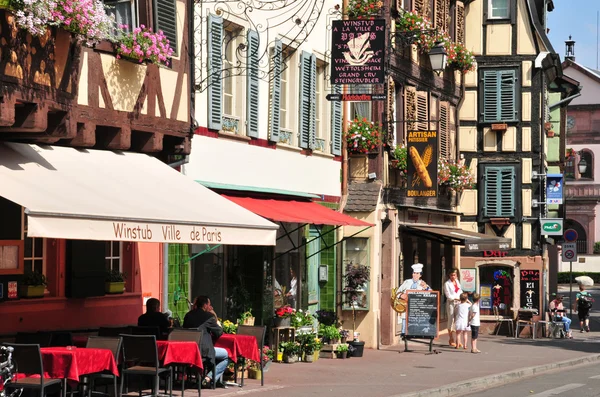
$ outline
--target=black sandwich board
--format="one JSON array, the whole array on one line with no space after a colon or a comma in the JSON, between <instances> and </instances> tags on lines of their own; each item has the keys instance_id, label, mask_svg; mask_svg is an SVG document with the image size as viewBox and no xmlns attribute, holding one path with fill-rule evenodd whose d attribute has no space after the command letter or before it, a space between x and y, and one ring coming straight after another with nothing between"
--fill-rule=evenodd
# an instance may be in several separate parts
<instances>
[{"instance_id":1,"label":"black sandwich board","mask_svg":"<svg viewBox=\"0 0 600 397\"><path fill-rule=\"evenodd\" d=\"M405 351L408 351L408 339L429 339L429 351L432 352L433 340L437 339L439 331L439 291L412 290L407 290L407 305L406 322L407 320L405 339Z\"/></svg>"}]
</instances>

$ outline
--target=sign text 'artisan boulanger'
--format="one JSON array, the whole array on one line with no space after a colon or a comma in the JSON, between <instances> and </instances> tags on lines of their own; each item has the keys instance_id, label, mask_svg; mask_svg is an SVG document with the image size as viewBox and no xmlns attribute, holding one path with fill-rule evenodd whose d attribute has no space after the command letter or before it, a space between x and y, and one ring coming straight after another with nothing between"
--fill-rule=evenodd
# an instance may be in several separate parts
<instances>
[{"instance_id":1,"label":"sign text 'artisan boulanger'","mask_svg":"<svg viewBox=\"0 0 600 397\"><path fill-rule=\"evenodd\" d=\"M408 131L407 138L407 185L407 197L437 197L437 177L438 135L436 130L428 130L424 131Z\"/></svg>"}]
</instances>

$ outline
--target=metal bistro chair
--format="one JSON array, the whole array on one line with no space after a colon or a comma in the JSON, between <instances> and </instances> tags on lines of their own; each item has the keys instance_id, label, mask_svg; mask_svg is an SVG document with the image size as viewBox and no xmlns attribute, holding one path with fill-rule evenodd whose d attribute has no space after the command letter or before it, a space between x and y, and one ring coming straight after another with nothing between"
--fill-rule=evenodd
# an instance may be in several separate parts
<instances>
[{"instance_id":1,"label":"metal bistro chair","mask_svg":"<svg viewBox=\"0 0 600 397\"><path fill-rule=\"evenodd\" d=\"M264 364L262 358L263 355L262 350L264 344L266 332L266 326L252 326L238 325L237 335L246 335L255 337L257 342L258 350L259 350L261 378L261 386L264 386L264 375L263 368ZM242 371L241 387L243 387L244 383L244 371ZM242 357L242 369L245 365L245 358Z\"/></svg>"},{"instance_id":2,"label":"metal bistro chair","mask_svg":"<svg viewBox=\"0 0 600 397\"><path fill-rule=\"evenodd\" d=\"M562 322L555 321L555 315L552 311L548 311L548 320L540 320L536 322L536 329L540 325L544 326L543 330L546 331L546 336L550 338L558 338L556 337L562 338L565 336L564 327L564 323Z\"/></svg>"},{"instance_id":3,"label":"metal bistro chair","mask_svg":"<svg viewBox=\"0 0 600 397\"><path fill-rule=\"evenodd\" d=\"M169 335L168 338L169 341L189 341L196 342L198 345L199 351L201 351L201 343L203 335L203 329L173 329ZM202 371L198 371L197 375L198 377L197 381L198 387L198 395L201 396L202 376L204 375ZM184 395L185 387L185 382L186 368L183 368L181 380L182 396Z\"/></svg>"},{"instance_id":4,"label":"metal bistro chair","mask_svg":"<svg viewBox=\"0 0 600 397\"><path fill-rule=\"evenodd\" d=\"M507 322L509 327L511 337L514 337L514 322L512 318L506 318L502 317L499 313L498 306L493 306L493 313L495 317L496 323L496 330L495 335L499 335L497 334L499 333L502 323Z\"/></svg>"},{"instance_id":5,"label":"metal bistro chair","mask_svg":"<svg viewBox=\"0 0 600 397\"><path fill-rule=\"evenodd\" d=\"M86 348L90 348L107 349L111 351L117 364L120 362L121 346L122 341L121 337L110 337L90 336L87 341ZM108 372L101 372L89 374L85 376L89 383L89 396L91 397L94 392L95 385L97 380L113 380L114 396L118 396L117 377L113 373L106 371ZM108 384L107 383L105 392L108 396L107 388Z\"/></svg>"},{"instance_id":6,"label":"metal bistro chair","mask_svg":"<svg viewBox=\"0 0 600 397\"><path fill-rule=\"evenodd\" d=\"M52 379L44 378L44 371L42 357L39 344L27 344L5 343L4 345L14 347L13 357L18 366L18 372L27 374L27 377L21 378L6 384L5 387L7 390L18 389L38 390L41 397L45 397L47 388L54 386L58 386L61 390L62 397L66 397L66 379Z\"/></svg>"},{"instance_id":7,"label":"metal bistro chair","mask_svg":"<svg viewBox=\"0 0 600 397\"><path fill-rule=\"evenodd\" d=\"M519 337L520 328L523 329L530 326L532 337L532 339L535 339L536 329L536 323L533 319L533 316L537 314L537 312L529 311L523 311L519 310L516 325L515 334L515 338Z\"/></svg>"},{"instance_id":8,"label":"metal bistro chair","mask_svg":"<svg viewBox=\"0 0 600 397\"><path fill-rule=\"evenodd\" d=\"M123 393L123 389L127 376L132 375L153 378L152 393L153 396L158 396L159 392L159 380L161 375L168 377L168 383L165 379L165 389L169 388L169 396L172 397L172 389L173 371L172 367L168 368L160 367L157 348L156 339L154 335L121 335L122 339L123 355L123 367L121 372L120 397ZM142 391L140 386L140 397Z\"/></svg>"}]
</instances>

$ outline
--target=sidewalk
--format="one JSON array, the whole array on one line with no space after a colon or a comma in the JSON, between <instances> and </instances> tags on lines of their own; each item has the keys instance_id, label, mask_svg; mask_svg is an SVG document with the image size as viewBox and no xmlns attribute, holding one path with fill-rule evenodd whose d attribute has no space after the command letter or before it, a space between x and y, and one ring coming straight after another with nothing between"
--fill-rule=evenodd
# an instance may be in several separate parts
<instances>
[{"instance_id":1,"label":"sidewalk","mask_svg":"<svg viewBox=\"0 0 600 397\"><path fill-rule=\"evenodd\" d=\"M365 349L363 358L337 359L319 359L316 363L272 364L265 376L265 387L260 387L260 381L246 379L244 388L230 387L226 389L202 390L202 396L217 397L256 394L264 396L280 397L284 393L286 397L313 395L318 396L327 394L328 397L383 396L442 396L463 395L485 387L496 386L530 375L587 362L600 361L600 331L580 334L576 329L573 340L561 339L518 339L502 336L480 335L478 348L484 353L471 355L470 350L458 351L447 346L447 335L442 336L434 344L435 354L429 354L428 345L414 342L409 343L410 352L403 352L403 345L383 350ZM185 395L191 397L197 396L196 391L188 390Z\"/></svg>"}]
</instances>

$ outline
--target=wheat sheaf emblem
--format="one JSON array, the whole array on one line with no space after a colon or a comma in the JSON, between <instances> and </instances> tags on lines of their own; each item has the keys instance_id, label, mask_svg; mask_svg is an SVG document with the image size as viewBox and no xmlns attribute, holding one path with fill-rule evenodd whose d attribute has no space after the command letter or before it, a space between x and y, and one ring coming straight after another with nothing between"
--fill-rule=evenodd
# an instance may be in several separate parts
<instances>
[{"instance_id":1,"label":"wheat sheaf emblem","mask_svg":"<svg viewBox=\"0 0 600 397\"><path fill-rule=\"evenodd\" d=\"M413 176L411 187L420 186L422 182L425 188L430 188L433 186L432 181L427 168L431 164L433 153L433 147L428 144L420 155L418 151L414 146L410 147L409 154L416 171Z\"/></svg>"},{"instance_id":2,"label":"wheat sheaf emblem","mask_svg":"<svg viewBox=\"0 0 600 397\"><path fill-rule=\"evenodd\" d=\"M347 44L349 51L343 53L344 57L349 64L353 66L359 66L364 65L372 58L374 54L372 50L370 50L370 43L369 38L370 34L368 32L357 36L349 41Z\"/></svg>"}]
</instances>

